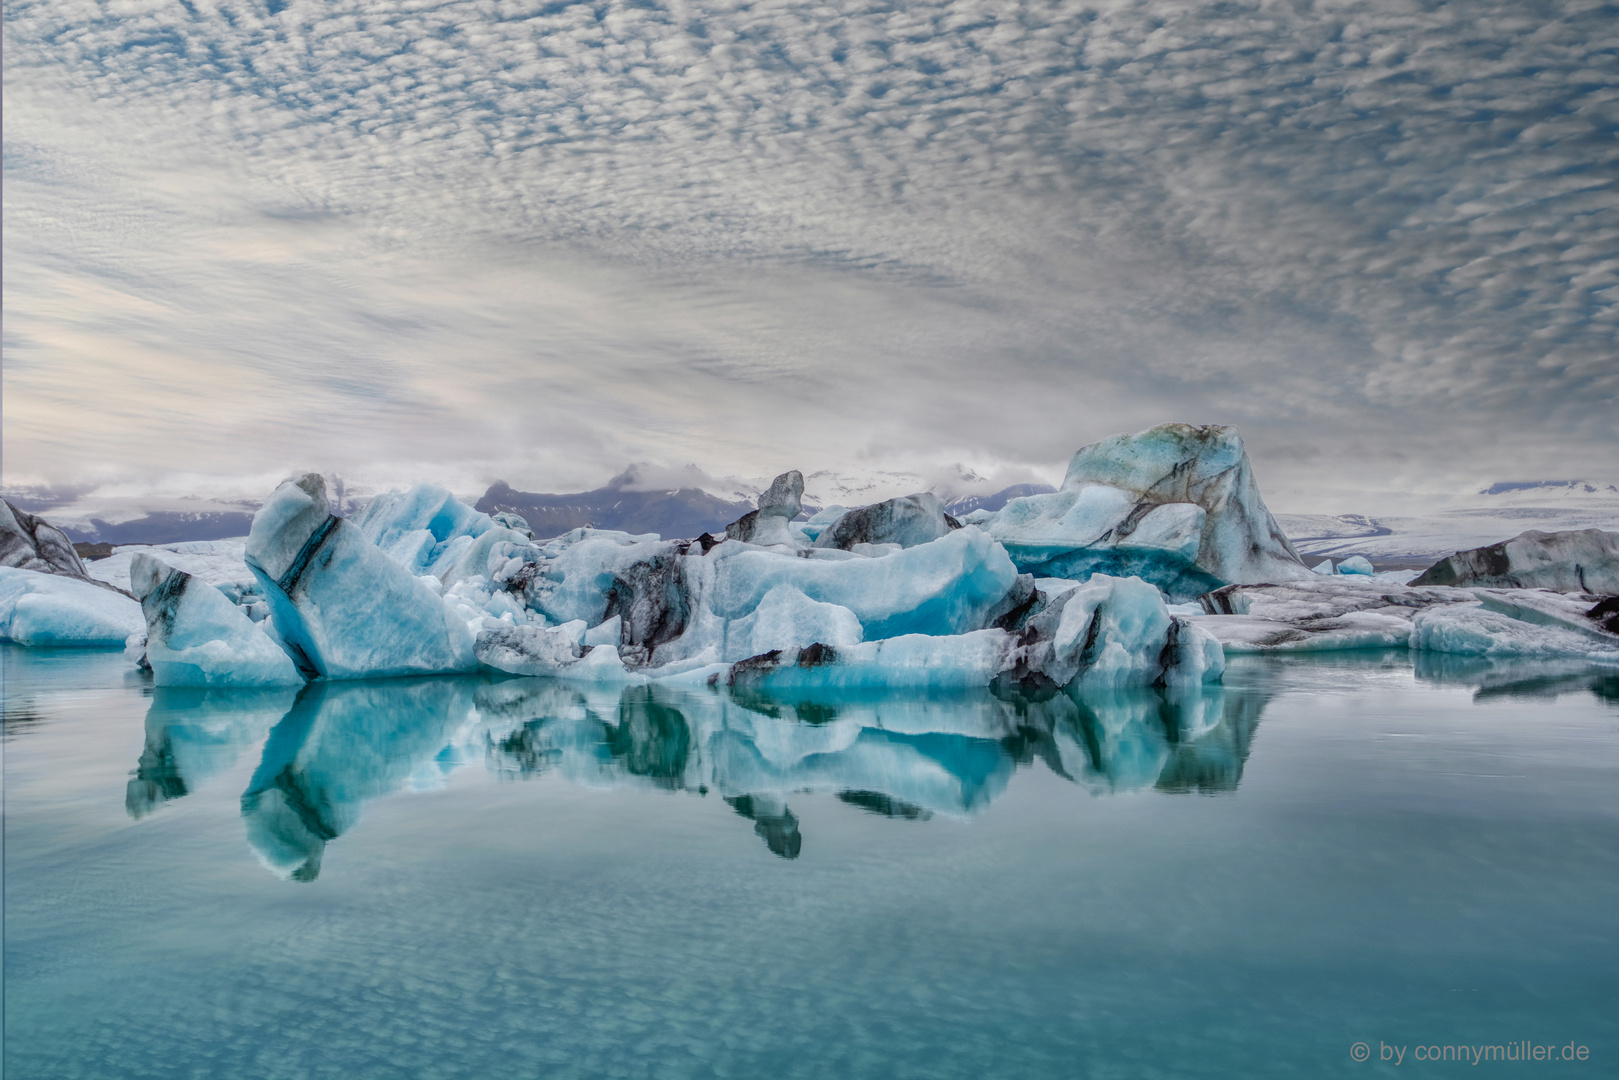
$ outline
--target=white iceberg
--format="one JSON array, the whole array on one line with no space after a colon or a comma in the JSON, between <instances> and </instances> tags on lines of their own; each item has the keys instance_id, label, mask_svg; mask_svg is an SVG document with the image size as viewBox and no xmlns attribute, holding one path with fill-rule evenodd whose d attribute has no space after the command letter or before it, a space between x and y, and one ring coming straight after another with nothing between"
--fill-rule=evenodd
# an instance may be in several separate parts
<instances>
[{"instance_id":1,"label":"white iceberg","mask_svg":"<svg viewBox=\"0 0 1619 1080\"><path fill-rule=\"evenodd\" d=\"M143 552L131 561L131 582L146 620L145 654L157 686L300 686L304 680L289 655L218 589Z\"/></svg>"},{"instance_id":2,"label":"white iceberg","mask_svg":"<svg viewBox=\"0 0 1619 1080\"><path fill-rule=\"evenodd\" d=\"M81 578L0 565L0 638L27 646L101 646L122 645L129 637L143 633L145 624L139 604L130 597Z\"/></svg>"}]
</instances>

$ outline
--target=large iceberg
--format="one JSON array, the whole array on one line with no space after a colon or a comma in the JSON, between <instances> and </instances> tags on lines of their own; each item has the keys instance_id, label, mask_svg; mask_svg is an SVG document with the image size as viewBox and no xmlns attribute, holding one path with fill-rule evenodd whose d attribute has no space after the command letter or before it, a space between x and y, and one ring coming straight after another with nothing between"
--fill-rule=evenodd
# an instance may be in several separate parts
<instances>
[{"instance_id":1,"label":"large iceberg","mask_svg":"<svg viewBox=\"0 0 1619 1080\"><path fill-rule=\"evenodd\" d=\"M151 555L138 554L131 564L131 581L146 620L145 656L158 686L296 686L305 681L288 654L220 590L191 575L168 566Z\"/></svg>"},{"instance_id":2,"label":"large iceberg","mask_svg":"<svg viewBox=\"0 0 1619 1080\"><path fill-rule=\"evenodd\" d=\"M27 646L102 646L123 645L127 639L144 631L144 621L139 604L129 596L84 579L0 565L0 638Z\"/></svg>"},{"instance_id":3,"label":"large iceberg","mask_svg":"<svg viewBox=\"0 0 1619 1080\"><path fill-rule=\"evenodd\" d=\"M1301 580L1310 573L1267 509L1260 494L1239 433L1235 427L1165 424L1131 435L1118 435L1078 450L1059 491L1010 500L1002 510L983 519L991 536L1005 546L1020 570L1042 576L1082 578L1096 572L1141 576L1176 600L1188 600L1222 585Z\"/></svg>"},{"instance_id":4,"label":"large iceberg","mask_svg":"<svg viewBox=\"0 0 1619 1080\"><path fill-rule=\"evenodd\" d=\"M335 679L467 671L477 667L468 626L435 591L372 543L358 527L330 514L323 477L311 473L280 485L255 516L244 556L267 597L276 630L301 670Z\"/></svg>"},{"instance_id":5,"label":"large iceberg","mask_svg":"<svg viewBox=\"0 0 1619 1080\"><path fill-rule=\"evenodd\" d=\"M1504 542L1454 554L1438 562L1414 581L1413 585L1476 586L1499 588L1538 588L1566 592L1619 595L1619 533L1586 529L1552 533L1530 530Z\"/></svg>"}]
</instances>

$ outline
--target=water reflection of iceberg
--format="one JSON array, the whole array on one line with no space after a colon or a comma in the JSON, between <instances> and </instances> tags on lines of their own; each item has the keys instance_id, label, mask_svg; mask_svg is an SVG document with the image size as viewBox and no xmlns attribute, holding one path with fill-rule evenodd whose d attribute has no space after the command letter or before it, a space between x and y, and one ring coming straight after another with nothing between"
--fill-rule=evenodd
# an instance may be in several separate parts
<instances>
[{"instance_id":1,"label":"water reflection of iceberg","mask_svg":"<svg viewBox=\"0 0 1619 1080\"><path fill-rule=\"evenodd\" d=\"M318 875L325 844L350 829L359 818L362 802L403 786L426 766L430 771L451 740L452 733L470 718L477 679L426 677L369 682L313 682L301 690L290 710L269 734L261 761L241 801L250 843L268 868L299 881L311 881Z\"/></svg>"},{"instance_id":2,"label":"water reflection of iceberg","mask_svg":"<svg viewBox=\"0 0 1619 1080\"><path fill-rule=\"evenodd\" d=\"M1555 697L1562 694L1588 691L1600 700L1619 704L1619 668L1594 665L1585 660L1510 659L1428 652L1412 653L1416 678L1420 681L1475 688L1475 700L1482 701L1494 698Z\"/></svg>"},{"instance_id":3,"label":"water reflection of iceberg","mask_svg":"<svg viewBox=\"0 0 1619 1080\"><path fill-rule=\"evenodd\" d=\"M677 790L715 791L754 825L772 852L788 857L797 856L803 842L787 799L801 792L824 792L870 812L901 819L975 815L1002 792L1016 769L1038 757L1055 772L1100 794L1154 787L1165 792L1216 792L1236 789L1264 698L1215 686L1172 691L1136 690L1100 694L905 696L849 693L792 699L749 693L684 692L662 686L638 686L613 695L534 678L486 686L478 693L489 766L501 775L530 776L553 771L588 786L639 784Z\"/></svg>"},{"instance_id":4,"label":"water reflection of iceberg","mask_svg":"<svg viewBox=\"0 0 1619 1080\"><path fill-rule=\"evenodd\" d=\"M243 751L261 742L268 730L284 716L296 696L293 688L274 689L155 687L145 722L146 742L126 790L126 810L137 820L167 802L185 796L205 781L231 767Z\"/></svg>"}]
</instances>

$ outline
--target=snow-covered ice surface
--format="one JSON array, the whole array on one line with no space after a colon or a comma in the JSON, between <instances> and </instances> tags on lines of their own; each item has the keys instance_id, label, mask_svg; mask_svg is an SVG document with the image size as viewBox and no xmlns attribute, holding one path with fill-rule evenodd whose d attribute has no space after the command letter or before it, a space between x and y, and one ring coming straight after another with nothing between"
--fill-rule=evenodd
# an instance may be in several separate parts
<instances>
[{"instance_id":1,"label":"snow-covered ice surface","mask_svg":"<svg viewBox=\"0 0 1619 1080\"><path fill-rule=\"evenodd\" d=\"M139 604L129 597L82 579L14 567L0 567L0 638L28 646L106 646L123 644L130 636L144 632L145 624Z\"/></svg>"},{"instance_id":2,"label":"snow-covered ice surface","mask_svg":"<svg viewBox=\"0 0 1619 1080\"><path fill-rule=\"evenodd\" d=\"M305 681L287 652L218 588L142 552L131 561L131 581L146 621L145 656L158 686L297 686Z\"/></svg>"}]
</instances>

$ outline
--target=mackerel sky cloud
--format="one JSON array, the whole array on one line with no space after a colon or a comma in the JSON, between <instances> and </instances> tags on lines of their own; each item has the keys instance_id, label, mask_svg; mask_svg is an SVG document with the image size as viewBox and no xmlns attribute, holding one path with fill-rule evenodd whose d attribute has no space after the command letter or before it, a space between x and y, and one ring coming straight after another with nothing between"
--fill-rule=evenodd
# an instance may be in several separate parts
<instances>
[{"instance_id":1,"label":"mackerel sky cloud","mask_svg":"<svg viewBox=\"0 0 1619 1080\"><path fill-rule=\"evenodd\" d=\"M128 0L20 0L5 7L5 477L7 484L208 474L222 482L309 467L346 469L397 482L432 477L472 490L496 477L552 490L595 485L634 459L764 477L782 469L922 467L949 462L1050 476L1080 443L1169 419L1240 424L1267 485L1340 491L1461 490L1499 480L1619 474L1619 5L1592 3L614 3Z\"/></svg>"}]
</instances>

